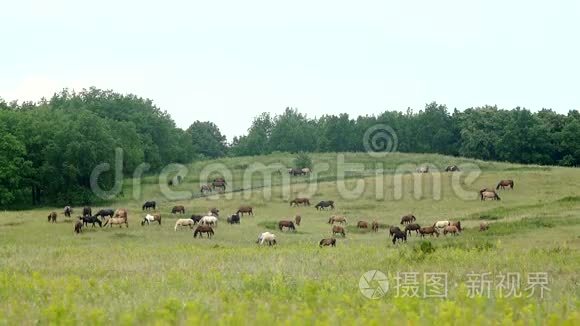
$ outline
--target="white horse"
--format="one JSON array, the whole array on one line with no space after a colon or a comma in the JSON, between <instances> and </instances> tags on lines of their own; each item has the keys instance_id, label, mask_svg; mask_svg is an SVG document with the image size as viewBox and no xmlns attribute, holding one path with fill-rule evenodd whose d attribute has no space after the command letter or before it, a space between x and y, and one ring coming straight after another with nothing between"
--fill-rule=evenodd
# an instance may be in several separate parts
<instances>
[{"instance_id":1,"label":"white horse","mask_svg":"<svg viewBox=\"0 0 580 326\"><path fill-rule=\"evenodd\" d=\"M276 237L273 233L267 232L263 232L265 233L260 234L256 243L263 245L264 243L268 243L269 246L275 245L276 243Z\"/></svg>"},{"instance_id":2,"label":"white horse","mask_svg":"<svg viewBox=\"0 0 580 326\"><path fill-rule=\"evenodd\" d=\"M303 168L301 169L303 174L308 175L311 173L311 169L309 168Z\"/></svg>"},{"instance_id":3,"label":"white horse","mask_svg":"<svg viewBox=\"0 0 580 326\"><path fill-rule=\"evenodd\" d=\"M421 166L423 167L418 167L416 170L417 173L428 173L429 171L429 167L427 166Z\"/></svg>"},{"instance_id":4,"label":"white horse","mask_svg":"<svg viewBox=\"0 0 580 326\"><path fill-rule=\"evenodd\" d=\"M202 217L199 223L202 225L209 225L217 227L218 221L217 217L216 217L212 215L209 215Z\"/></svg>"},{"instance_id":5,"label":"white horse","mask_svg":"<svg viewBox=\"0 0 580 326\"><path fill-rule=\"evenodd\" d=\"M435 228L440 229L445 228L445 227L450 225L451 224L450 221L438 221L432 226Z\"/></svg>"},{"instance_id":6,"label":"white horse","mask_svg":"<svg viewBox=\"0 0 580 326\"><path fill-rule=\"evenodd\" d=\"M189 226L191 230L192 228L193 230L194 222L191 218L186 218L188 219L178 219L175 224L174 230L177 231L178 227L181 226Z\"/></svg>"},{"instance_id":7,"label":"white horse","mask_svg":"<svg viewBox=\"0 0 580 326\"><path fill-rule=\"evenodd\" d=\"M158 214L153 215L149 214L147 214L143 219L141 223L141 225L144 225L146 222L148 225L153 222L158 222L160 226L161 224L161 216Z\"/></svg>"}]
</instances>

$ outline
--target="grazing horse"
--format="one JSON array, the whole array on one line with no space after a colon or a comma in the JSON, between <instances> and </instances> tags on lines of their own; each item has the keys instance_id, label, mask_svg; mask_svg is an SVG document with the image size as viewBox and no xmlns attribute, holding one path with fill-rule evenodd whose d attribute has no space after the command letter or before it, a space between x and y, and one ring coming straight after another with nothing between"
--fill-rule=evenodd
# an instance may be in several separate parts
<instances>
[{"instance_id":1,"label":"grazing horse","mask_svg":"<svg viewBox=\"0 0 580 326\"><path fill-rule=\"evenodd\" d=\"M340 216L334 215L330 217L328 221L328 224L333 224L336 222L340 223L341 224L347 224L347 218L343 216Z\"/></svg>"},{"instance_id":2,"label":"grazing horse","mask_svg":"<svg viewBox=\"0 0 580 326\"><path fill-rule=\"evenodd\" d=\"M65 217L66 217L70 218L72 213L73 213L73 209L69 206L65 206L64 209L64 213Z\"/></svg>"},{"instance_id":3,"label":"grazing horse","mask_svg":"<svg viewBox=\"0 0 580 326\"><path fill-rule=\"evenodd\" d=\"M128 217L128 212L127 210L123 208L120 208L115 211L114 218L121 218L127 221Z\"/></svg>"},{"instance_id":4,"label":"grazing horse","mask_svg":"<svg viewBox=\"0 0 580 326\"><path fill-rule=\"evenodd\" d=\"M300 215L296 215L295 218L295 224L298 226L300 226L301 221L301 217Z\"/></svg>"},{"instance_id":5,"label":"grazing horse","mask_svg":"<svg viewBox=\"0 0 580 326\"><path fill-rule=\"evenodd\" d=\"M201 219L202 219L204 215L200 215L194 214L192 215L191 215L190 219L193 220L194 224L195 224L199 223Z\"/></svg>"},{"instance_id":6,"label":"grazing horse","mask_svg":"<svg viewBox=\"0 0 580 326\"><path fill-rule=\"evenodd\" d=\"M115 213L116 212L112 209L108 208L109 209L102 209L98 211L95 215L95 216L99 216L102 218L109 217L113 217Z\"/></svg>"},{"instance_id":7,"label":"grazing horse","mask_svg":"<svg viewBox=\"0 0 580 326\"><path fill-rule=\"evenodd\" d=\"M327 201L320 201L315 207L318 211L319 209L321 210L327 208L333 209L335 208L334 203L334 201L331 200Z\"/></svg>"},{"instance_id":8,"label":"grazing horse","mask_svg":"<svg viewBox=\"0 0 580 326\"><path fill-rule=\"evenodd\" d=\"M102 223L98 218L97 216L83 216L78 218L81 220L84 225L84 226L88 226L89 223L93 224L92 225L92 227L95 227L95 223L99 225L99 227L102 227Z\"/></svg>"},{"instance_id":9,"label":"grazing horse","mask_svg":"<svg viewBox=\"0 0 580 326\"><path fill-rule=\"evenodd\" d=\"M459 221L454 221L456 222L450 222L452 223L449 225L454 226L458 229L459 233L460 232L462 231L461 222Z\"/></svg>"},{"instance_id":10,"label":"grazing horse","mask_svg":"<svg viewBox=\"0 0 580 326\"><path fill-rule=\"evenodd\" d=\"M216 217L219 217L219 209L218 209L214 207L215 208L211 208L207 215L212 215Z\"/></svg>"},{"instance_id":11,"label":"grazing horse","mask_svg":"<svg viewBox=\"0 0 580 326\"><path fill-rule=\"evenodd\" d=\"M479 231L482 232L480 231L485 231L489 229L489 223L485 222L481 222L479 226Z\"/></svg>"},{"instance_id":12,"label":"grazing horse","mask_svg":"<svg viewBox=\"0 0 580 326\"><path fill-rule=\"evenodd\" d=\"M90 207L87 206L83 208L82 213L83 216L92 216L92 211L91 207Z\"/></svg>"},{"instance_id":13,"label":"grazing horse","mask_svg":"<svg viewBox=\"0 0 580 326\"><path fill-rule=\"evenodd\" d=\"M185 207L181 205L178 205L173 207L171 213L174 214L178 213L183 214L185 213Z\"/></svg>"},{"instance_id":14,"label":"grazing horse","mask_svg":"<svg viewBox=\"0 0 580 326\"><path fill-rule=\"evenodd\" d=\"M392 238L393 245L395 245L398 238L402 242L406 242L407 241L407 237L406 233L399 230L396 230L393 235L393 240Z\"/></svg>"},{"instance_id":15,"label":"grazing horse","mask_svg":"<svg viewBox=\"0 0 580 326\"><path fill-rule=\"evenodd\" d=\"M51 212L48 216L48 222L56 223L57 215L57 213L55 212Z\"/></svg>"},{"instance_id":16,"label":"grazing horse","mask_svg":"<svg viewBox=\"0 0 580 326\"><path fill-rule=\"evenodd\" d=\"M320 248L321 247L326 246L330 246L335 247L336 245L336 239L334 238L324 238L326 239L322 239L319 243Z\"/></svg>"},{"instance_id":17,"label":"grazing horse","mask_svg":"<svg viewBox=\"0 0 580 326\"><path fill-rule=\"evenodd\" d=\"M501 199L495 191L482 191L484 192L480 192L480 197L481 201L488 200L486 199L497 200L501 200Z\"/></svg>"},{"instance_id":18,"label":"grazing horse","mask_svg":"<svg viewBox=\"0 0 580 326\"><path fill-rule=\"evenodd\" d=\"M379 223L377 221L373 221L372 224L371 229L373 230L371 231L378 232L379 230Z\"/></svg>"},{"instance_id":19,"label":"grazing horse","mask_svg":"<svg viewBox=\"0 0 580 326\"><path fill-rule=\"evenodd\" d=\"M141 223L142 227L145 223L148 225L153 222L158 222L160 226L161 224L161 218L160 214L155 214L153 215L147 214L143 219Z\"/></svg>"},{"instance_id":20,"label":"grazing horse","mask_svg":"<svg viewBox=\"0 0 580 326\"><path fill-rule=\"evenodd\" d=\"M108 223L111 228L114 225L119 225L121 228L124 223L128 229L128 225L127 218L119 217L113 217L108 219L107 219L103 226L107 226Z\"/></svg>"},{"instance_id":21,"label":"grazing horse","mask_svg":"<svg viewBox=\"0 0 580 326\"><path fill-rule=\"evenodd\" d=\"M291 168L293 169L289 169L289 174L293 176L302 175L304 175L305 174L302 169L298 168Z\"/></svg>"},{"instance_id":22,"label":"grazing horse","mask_svg":"<svg viewBox=\"0 0 580 326\"><path fill-rule=\"evenodd\" d=\"M391 236L398 232L402 232L400 228L397 226L391 226L389 229L389 235Z\"/></svg>"},{"instance_id":23,"label":"grazing horse","mask_svg":"<svg viewBox=\"0 0 580 326\"><path fill-rule=\"evenodd\" d=\"M78 221L77 221L74 226L74 232L78 234L82 233L83 223L84 222Z\"/></svg>"},{"instance_id":24,"label":"grazing horse","mask_svg":"<svg viewBox=\"0 0 580 326\"><path fill-rule=\"evenodd\" d=\"M418 167L416 170L417 173L428 173L429 171L429 167L427 166L421 166L423 167Z\"/></svg>"},{"instance_id":25,"label":"grazing horse","mask_svg":"<svg viewBox=\"0 0 580 326\"><path fill-rule=\"evenodd\" d=\"M460 171L459 167L456 165L450 165L445 168L445 172L456 172Z\"/></svg>"},{"instance_id":26,"label":"grazing horse","mask_svg":"<svg viewBox=\"0 0 580 326\"><path fill-rule=\"evenodd\" d=\"M298 206L301 204L305 206L310 206L310 202L308 198L296 198L290 202L290 206Z\"/></svg>"},{"instance_id":27,"label":"grazing horse","mask_svg":"<svg viewBox=\"0 0 580 326\"><path fill-rule=\"evenodd\" d=\"M211 185L212 185L213 190L215 190L217 188L221 189L221 191L225 192L226 188L226 182L224 181L220 181L216 179L216 180L213 181Z\"/></svg>"},{"instance_id":28,"label":"grazing horse","mask_svg":"<svg viewBox=\"0 0 580 326\"><path fill-rule=\"evenodd\" d=\"M199 223L201 225L208 225L217 227L218 225L218 218L212 215L203 216Z\"/></svg>"},{"instance_id":29,"label":"grazing horse","mask_svg":"<svg viewBox=\"0 0 580 326\"><path fill-rule=\"evenodd\" d=\"M332 230L333 237L336 234L342 234L343 237L345 237L345 231L344 227L337 225L333 225Z\"/></svg>"},{"instance_id":30,"label":"grazing horse","mask_svg":"<svg viewBox=\"0 0 580 326\"><path fill-rule=\"evenodd\" d=\"M446 235L448 233L452 233L450 234L456 235L460 232L459 231L457 227L453 225L449 225L444 228L443 234Z\"/></svg>"},{"instance_id":31,"label":"grazing horse","mask_svg":"<svg viewBox=\"0 0 580 326\"><path fill-rule=\"evenodd\" d=\"M433 224L434 229L435 228L438 229L442 229L446 227L447 226L451 225L450 221L438 221Z\"/></svg>"},{"instance_id":32,"label":"grazing horse","mask_svg":"<svg viewBox=\"0 0 580 326\"><path fill-rule=\"evenodd\" d=\"M196 238L199 233L200 238L204 237L203 236L203 233L206 233L209 239L210 237L214 235L214 232L211 226L205 225L199 225L194 232L194 238Z\"/></svg>"},{"instance_id":33,"label":"grazing horse","mask_svg":"<svg viewBox=\"0 0 580 326\"><path fill-rule=\"evenodd\" d=\"M192 230L195 223L194 222L191 218L187 219L178 219L175 224L174 229L174 231L177 231L178 227L189 226Z\"/></svg>"},{"instance_id":34,"label":"grazing horse","mask_svg":"<svg viewBox=\"0 0 580 326\"><path fill-rule=\"evenodd\" d=\"M240 214L240 212L242 217L245 214L252 215L252 216L254 215L253 210L254 209L250 206L240 206L236 214Z\"/></svg>"},{"instance_id":35,"label":"grazing horse","mask_svg":"<svg viewBox=\"0 0 580 326\"><path fill-rule=\"evenodd\" d=\"M266 243L270 246L276 245L277 243L275 234L269 232L265 232L261 234L260 234L256 242L257 243L262 246L265 242Z\"/></svg>"},{"instance_id":36,"label":"grazing horse","mask_svg":"<svg viewBox=\"0 0 580 326\"><path fill-rule=\"evenodd\" d=\"M420 226L419 224L414 223L412 224L408 224L405 228L405 233L406 233L410 236L412 231L415 231L417 235L419 235L419 231L421 227Z\"/></svg>"},{"instance_id":37,"label":"grazing horse","mask_svg":"<svg viewBox=\"0 0 580 326\"><path fill-rule=\"evenodd\" d=\"M301 169L302 173L302 174L307 175L309 175L311 173L311 169L309 168L303 168Z\"/></svg>"},{"instance_id":38,"label":"grazing horse","mask_svg":"<svg viewBox=\"0 0 580 326\"><path fill-rule=\"evenodd\" d=\"M427 234L429 234L431 236L436 235L437 237L439 236L439 232L438 231L435 227L431 226L429 227L421 227L419 230L420 235L421 233L421 237L423 237Z\"/></svg>"},{"instance_id":39,"label":"grazing horse","mask_svg":"<svg viewBox=\"0 0 580 326\"><path fill-rule=\"evenodd\" d=\"M402 217L401 216L401 220L400 225L409 224L416 221L416 217L414 215L410 214L408 215L406 215Z\"/></svg>"},{"instance_id":40,"label":"grazing horse","mask_svg":"<svg viewBox=\"0 0 580 326\"><path fill-rule=\"evenodd\" d=\"M364 221L358 221L357 224L357 228L362 229L368 229L368 222Z\"/></svg>"},{"instance_id":41,"label":"grazing horse","mask_svg":"<svg viewBox=\"0 0 580 326\"><path fill-rule=\"evenodd\" d=\"M295 226L293 221L286 220L282 220L278 222L278 227L280 231L283 231L283 228L286 227L286 228L295 232L296 230Z\"/></svg>"},{"instance_id":42,"label":"grazing horse","mask_svg":"<svg viewBox=\"0 0 580 326\"><path fill-rule=\"evenodd\" d=\"M205 184L201 186L200 191L203 194L207 192L212 192L213 190L212 191L212 186L207 184Z\"/></svg>"},{"instance_id":43,"label":"grazing horse","mask_svg":"<svg viewBox=\"0 0 580 326\"><path fill-rule=\"evenodd\" d=\"M232 224L240 224L240 216L238 214L234 214L227 218L227 223Z\"/></svg>"},{"instance_id":44,"label":"grazing horse","mask_svg":"<svg viewBox=\"0 0 580 326\"><path fill-rule=\"evenodd\" d=\"M502 190L508 187L511 189L515 188L514 187L514 181L512 180L502 180L497 184L496 189L497 190L501 188Z\"/></svg>"},{"instance_id":45,"label":"grazing horse","mask_svg":"<svg viewBox=\"0 0 580 326\"><path fill-rule=\"evenodd\" d=\"M142 206L142 210L148 210L152 209L155 210L156 208L156 202L154 201L146 201Z\"/></svg>"}]
</instances>

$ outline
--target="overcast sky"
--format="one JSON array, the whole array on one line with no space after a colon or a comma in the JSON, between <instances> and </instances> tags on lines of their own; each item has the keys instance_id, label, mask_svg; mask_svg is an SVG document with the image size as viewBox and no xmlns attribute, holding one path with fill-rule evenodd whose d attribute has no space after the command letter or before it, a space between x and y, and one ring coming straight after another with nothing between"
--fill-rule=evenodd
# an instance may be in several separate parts
<instances>
[{"instance_id":1,"label":"overcast sky","mask_svg":"<svg viewBox=\"0 0 580 326\"><path fill-rule=\"evenodd\" d=\"M388 110L422 109L427 102L435 101L462 109L487 104L508 108L520 106L535 110L545 107L564 113L571 109L580 109L580 1L360 1L167 1L125 1L115 0L83 1L37 1L19 0L0 3L0 96L6 100L37 100L63 88L81 89L93 86L148 97L173 117L179 127L186 128L195 120L211 120L230 138L245 133L253 117L264 111L279 113L287 106L295 107L312 117L328 113L373 114Z\"/></svg>"}]
</instances>

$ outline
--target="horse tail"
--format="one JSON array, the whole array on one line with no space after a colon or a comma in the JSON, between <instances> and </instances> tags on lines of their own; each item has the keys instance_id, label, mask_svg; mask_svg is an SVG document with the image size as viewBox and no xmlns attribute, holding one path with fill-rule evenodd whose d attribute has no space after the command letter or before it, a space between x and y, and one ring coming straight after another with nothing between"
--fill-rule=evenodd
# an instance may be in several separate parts
<instances>
[{"instance_id":1,"label":"horse tail","mask_svg":"<svg viewBox=\"0 0 580 326\"><path fill-rule=\"evenodd\" d=\"M499 182L496 187L496 191L497 190L500 188L501 182Z\"/></svg>"},{"instance_id":2,"label":"horse tail","mask_svg":"<svg viewBox=\"0 0 580 326\"><path fill-rule=\"evenodd\" d=\"M514 186L514 182L512 179L511 183L511 187L513 190Z\"/></svg>"},{"instance_id":3,"label":"horse tail","mask_svg":"<svg viewBox=\"0 0 580 326\"><path fill-rule=\"evenodd\" d=\"M495 195L497 200L501 200L501 199L497 193Z\"/></svg>"}]
</instances>

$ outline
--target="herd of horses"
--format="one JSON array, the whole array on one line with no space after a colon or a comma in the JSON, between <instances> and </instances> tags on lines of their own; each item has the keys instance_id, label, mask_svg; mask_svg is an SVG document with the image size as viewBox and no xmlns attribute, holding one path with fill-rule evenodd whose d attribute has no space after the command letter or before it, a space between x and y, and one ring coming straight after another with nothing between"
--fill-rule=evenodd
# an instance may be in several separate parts
<instances>
[{"instance_id":1,"label":"herd of horses","mask_svg":"<svg viewBox=\"0 0 580 326\"><path fill-rule=\"evenodd\" d=\"M463 230L460 221L441 220L427 226L421 226L413 214L409 214L401 217L400 226L387 226L393 244L407 241L407 237L411 236L413 232L418 236L423 237L428 236L435 237L460 234ZM82 229L90 224L94 227L119 226L128 228L128 209L120 208L115 210L110 208L101 209L92 215L92 207L84 207L74 226L74 233L82 233ZM219 219L219 209L212 208L205 214L194 214L189 218L180 218L175 222L174 231L183 228L195 229L193 233L194 238L206 236L210 239L215 233ZM336 246L336 234L346 238L346 231L345 227L348 223L347 217L340 215L331 215L327 223L331 225L332 238L324 238L319 242L319 246ZM481 200L500 200L497 190L503 189L514 189L514 180L501 180L494 189L486 187L479 191ZM142 205L142 209L146 214L141 221L142 226L149 225L153 223L162 224L162 219L160 213L149 213L158 209L156 201L147 201ZM226 222L231 225L240 223L244 215L254 216L254 210L252 206L244 205L239 207L237 211L226 218ZM277 225L279 232L288 231L296 232L297 227L301 225L302 218L299 214L292 219L280 220ZM256 242L261 245L265 244L272 246L277 244L276 235L270 232L261 233ZM370 229L377 233L382 226L375 220L371 222L360 220L355 224L358 229ZM331 200L322 200L315 205L316 210L335 209L335 202ZM290 206L310 206L310 198L299 197L290 201ZM222 178L215 178L210 187L214 189L221 187L225 190L226 181ZM185 206L177 205L171 209L171 214L185 214ZM64 209L64 216L70 218L73 213L73 207L67 206ZM52 211L48 216L49 223L55 223L58 214ZM479 227L479 231L485 231L489 229L489 223L482 222ZM459 171L458 166L448 166L445 171ZM419 171L424 173L428 172L428 166Z\"/></svg>"}]
</instances>

